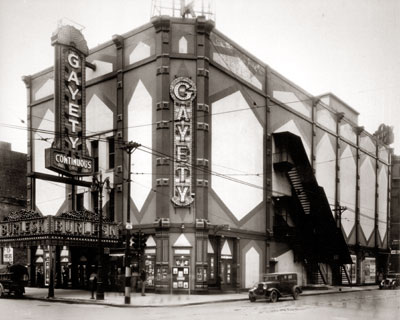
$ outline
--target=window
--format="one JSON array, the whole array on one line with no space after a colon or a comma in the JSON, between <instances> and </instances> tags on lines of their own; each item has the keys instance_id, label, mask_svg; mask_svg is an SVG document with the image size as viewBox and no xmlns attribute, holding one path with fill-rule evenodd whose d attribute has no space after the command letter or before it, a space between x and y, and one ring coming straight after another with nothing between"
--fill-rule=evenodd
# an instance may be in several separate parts
<instances>
[{"instance_id":1,"label":"window","mask_svg":"<svg viewBox=\"0 0 400 320\"><path fill-rule=\"evenodd\" d=\"M111 189L110 193L109 194L108 212L108 218L111 220L109 221L114 221L114 216L115 198L114 189Z\"/></svg>"},{"instance_id":2,"label":"window","mask_svg":"<svg viewBox=\"0 0 400 320\"><path fill-rule=\"evenodd\" d=\"M84 193L78 193L76 196L76 209L77 211L81 211L84 210Z\"/></svg>"},{"instance_id":3,"label":"window","mask_svg":"<svg viewBox=\"0 0 400 320\"><path fill-rule=\"evenodd\" d=\"M98 141L92 141L91 144L91 156L94 160L94 172L98 172L99 170L99 154L98 145Z\"/></svg>"},{"instance_id":4,"label":"window","mask_svg":"<svg viewBox=\"0 0 400 320\"><path fill-rule=\"evenodd\" d=\"M99 192L97 191L92 191L91 193L92 203L92 207L94 212L97 213L98 206Z\"/></svg>"},{"instance_id":5,"label":"window","mask_svg":"<svg viewBox=\"0 0 400 320\"><path fill-rule=\"evenodd\" d=\"M115 144L114 137L110 137L109 139L108 137L108 161L109 169L113 169L115 166Z\"/></svg>"}]
</instances>

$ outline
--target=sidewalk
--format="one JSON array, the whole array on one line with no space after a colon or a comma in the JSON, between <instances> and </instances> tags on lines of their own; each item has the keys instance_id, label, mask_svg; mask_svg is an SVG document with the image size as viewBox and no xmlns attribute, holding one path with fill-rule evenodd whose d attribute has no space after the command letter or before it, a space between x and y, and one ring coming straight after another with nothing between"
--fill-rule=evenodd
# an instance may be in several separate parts
<instances>
[{"instance_id":1,"label":"sidewalk","mask_svg":"<svg viewBox=\"0 0 400 320\"><path fill-rule=\"evenodd\" d=\"M25 299L48 301L54 302L73 303L86 304L103 305L119 307L167 307L184 306L214 303L230 302L248 300L247 292L235 293L199 295L195 294L185 295L160 294L148 293L144 297L139 293L131 293L131 305L124 305L124 294L115 292L106 292L104 301L98 301L94 299L90 299L91 295L90 291L66 289L55 289L55 298L47 298L48 292L48 288L34 288L26 287ZM302 296L339 293L346 292L377 290L377 285L359 286L350 287L344 286L340 287L326 286L307 288L303 291Z\"/></svg>"}]
</instances>

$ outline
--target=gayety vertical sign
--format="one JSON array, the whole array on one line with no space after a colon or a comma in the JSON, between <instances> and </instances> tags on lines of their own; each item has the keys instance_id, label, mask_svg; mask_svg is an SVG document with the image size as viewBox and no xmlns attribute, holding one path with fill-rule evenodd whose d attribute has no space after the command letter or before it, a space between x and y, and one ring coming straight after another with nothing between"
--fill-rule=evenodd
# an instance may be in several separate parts
<instances>
[{"instance_id":1,"label":"gayety vertical sign","mask_svg":"<svg viewBox=\"0 0 400 320\"><path fill-rule=\"evenodd\" d=\"M75 176L79 176L92 175L94 170L93 159L87 156L87 151L85 137L85 60L88 53L88 49L86 41L80 31L72 26L66 25L58 28L51 38L52 44L55 48L55 64L54 68L55 86L55 137L51 148L45 150L45 164L46 168L66 175Z\"/></svg>"},{"instance_id":2,"label":"gayety vertical sign","mask_svg":"<svg viewBox=\"0 0 400 320\"><path fill-rule=\"evenodd\" d=\"M191 183L192 175L192 145L193 103L196 96L196 85L191 79L184 77L175 78L170 85L170 94L174 102L174 153L175 157L174 166L174 194L171 201L177 206L189 206L193 201L191 194L192 182Z\"/></svg>"}]
</instances>

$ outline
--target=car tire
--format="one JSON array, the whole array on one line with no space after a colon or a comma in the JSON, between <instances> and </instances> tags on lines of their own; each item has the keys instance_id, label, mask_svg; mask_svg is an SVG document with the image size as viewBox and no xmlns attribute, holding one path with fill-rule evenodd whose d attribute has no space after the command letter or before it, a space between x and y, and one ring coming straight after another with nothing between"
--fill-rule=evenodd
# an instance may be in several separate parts
<instances>
[{"instance_id":1,"label":"car tire","mask_svg":"<svg viewBox=\"0 0 400 320\"><path fill-rule=\"evenodd\" d=\"M23 295L23 289L21 288L17 288L15 291L15 295L17 298L21 298Z\"/></svg>"},{"instance_id":2,"label":"car tire","mask_svg":"<svg viewBox=\"0 0 400 320\"><path fill-rule=\"evenodd\" d=\"M249 297L250 302L255 302L256 300L256 298L254 297Z\"/></svg>"},{"instance_id":3,"label":"car tire","mask_svg":"<svg viewBox=\"0 0 400 320\"><path fill-rule=\"evenodd\" d=\"M3 298L4 296L4 288L2 284L0 282L0 298Z\"/></svg>"},{"instance_id":4,"label":"car tire","mask_svg":"<svg viewBox=\"0 0 400 320\"><path fill-rule=\"evenodd\" d=\"M293 297L295 301L296 300L298 299L300 294L300 290L299 288L295 288L293 293Z\"/></svg>"},{"instance_id":5,"label":"car tire","mask_svg":"<svg viewBox=\"0 0 400 320\"><path fill-rule=\"evenodd\" d=\"M269 301L273 303L277 302L279 297L278 294L279 293L275 290L271 291L271 292L269 296Z\"/></svg>"}]
</instances>

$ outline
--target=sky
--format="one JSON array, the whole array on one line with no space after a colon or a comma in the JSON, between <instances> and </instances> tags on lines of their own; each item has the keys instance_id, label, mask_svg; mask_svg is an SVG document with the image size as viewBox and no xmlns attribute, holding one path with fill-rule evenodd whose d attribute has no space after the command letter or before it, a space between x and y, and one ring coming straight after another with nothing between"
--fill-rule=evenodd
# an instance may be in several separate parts
<instances>
[{"instance_id":1,"label":"sky","mask_svg":"<svg viewBox=\"0 0 400 320\"><path fill-rule=\"evenodd\" d=\"M359 124L372 134L382 122L394 126L395 142L391 146L395 148L395 153L400 154L400 0L215 0L216 28L262 61L311 94L316 96L330 91L360 113ZM26 124L27 103L25 86L21 79L22 75L30 75L52 66L54 62L54 49L51 45L50 38L60 19L82 26L84 35L90 48L110 40L114 34L123 34L150 21L151 0L0 0L0 141L11 142L13 151L26 152L27 141ZM21 127L20 129L8 128L9 125Z\"/></svg>"}]
</instances>

